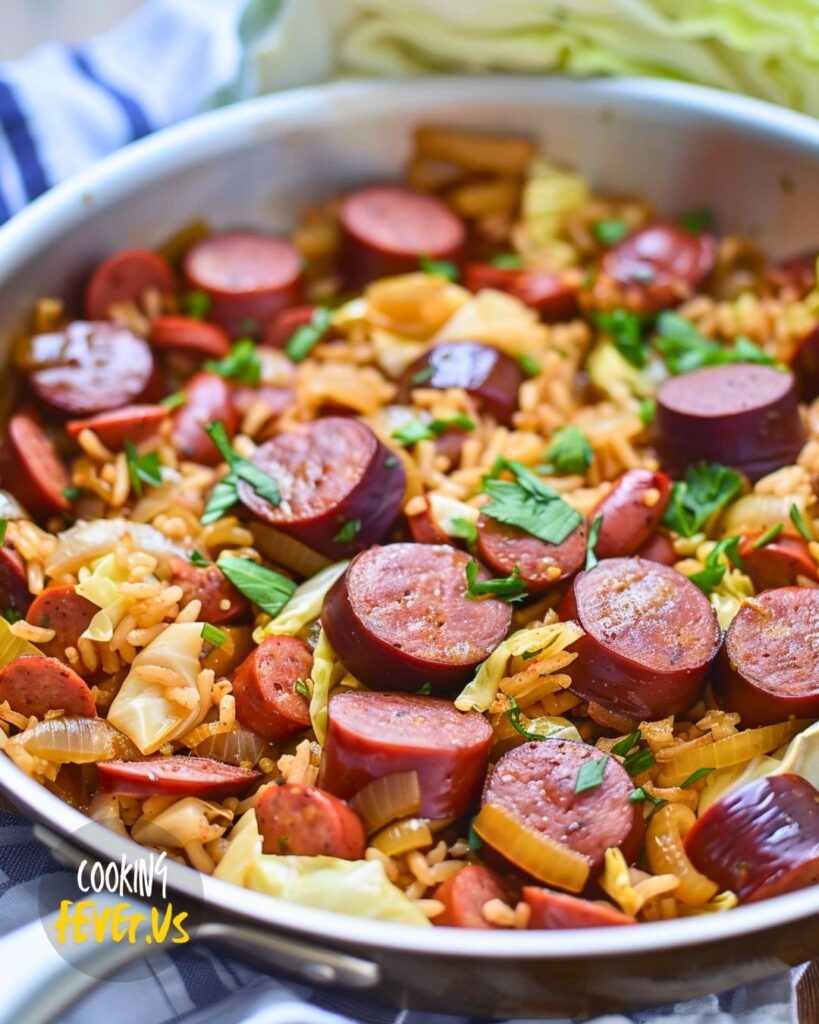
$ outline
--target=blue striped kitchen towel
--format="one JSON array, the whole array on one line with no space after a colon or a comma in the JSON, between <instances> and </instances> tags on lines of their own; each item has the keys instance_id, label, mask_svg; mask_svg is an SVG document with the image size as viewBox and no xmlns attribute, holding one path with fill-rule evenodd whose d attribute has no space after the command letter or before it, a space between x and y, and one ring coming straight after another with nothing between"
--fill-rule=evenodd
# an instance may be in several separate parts
<instances>
[{"instance_id":1,"label":"blue striped kitchen towel","mask_svg":"<svg viewBox=\"0 0 819 1024\"><path fill-rule=\"evenodd\" d=\"M246 60L255 33L269 31L277 14L284 27L291 18L290 46L281 46L280 85L317 77L332 64L327 50L329 33L309 21L320 9L313 0L288 0L279 12L280 0L148 0L133 16L91 42L75 48L58 42L44 44L23 59L0 66L0 224L48 188L121 146L211 105L252 92ZM64 1017L65 1024L165 1024L170 1021L271 1024L466 1024L462 1019L386 1009L347 995L283 982L193 944L154 959L96 987L92 994ZM0 811L0 934L4 934L58 907L60 899L76 896L74 875L62 869L34 839L27 821L7 809ZM599 1018L596 1024L653 1024L674 1019L675 1024L796 1024L796 982L803 972L793 972L774 981L660 1010ZM6 978L14 979L14 962L3 964ZM803 986L817 972L812 968L804 975Z\"/></svg>"}]
</instances>

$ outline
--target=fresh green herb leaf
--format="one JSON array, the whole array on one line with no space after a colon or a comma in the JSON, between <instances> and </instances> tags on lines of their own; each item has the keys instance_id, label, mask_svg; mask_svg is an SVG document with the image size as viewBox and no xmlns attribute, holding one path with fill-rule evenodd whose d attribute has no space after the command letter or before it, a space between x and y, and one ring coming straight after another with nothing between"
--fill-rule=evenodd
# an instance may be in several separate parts
<instances>
[{"instance_id":1,"label":"fresh green herb leaf","mask_svg":"<svg viewBox=\"0 0 819 1024\"><path fill-rule=\"evenodd\" d=\"M0 546L5 542L5 540L8 524L7 518L0 518Z\"/></svg>"},{"instance_id":2,"label":"fresh green herb leaf","mask_svg":"<svg viewBox=\"0 0 819 1024\"><path fill-rule=\"evenodd\" d=\"M523 258L520 254L512 252L498 254L491 258L490 262L493 267L506 270L517 270L523 268Z\"/></svg>"},{"instance_id":3,"label":"fresh green herb leaf","mask_svg":"<svg viewBox=\"0 0 819 1024\"><path fill-rule=\"evenodd\" d=\"M256 332L259 326L258 321L252 317L246 317L241 321L240 326L241 332L249 334Z\"/></svg>"},{"instance_id":4,"label":"fresh green herb leaf","mask_svg":"<svg viewBox=\"0 0 819 1024\"><path fill-rule=\"evenodd\" d=\"M699 368L739 362L775 365L775 361L757 345L744 336L737 337L732 348L728 347L703 336L694 324L674 311L666 310L659 315L656 326L655 346L662 356L669 370L674 374L683 374Z\"/></svg>"},{"instance_id":5,"label":"fresh green herb leaf","mask_svg":"<svg viewBox=\"0 0 819 1024\"><path fill-rule=\"evenodd\" d=\"M475 817L470 819L468 833L467 846L470 851L474 852L480 849L483 845L483 841L475 830L474 825Z\"/></svg>"},{"instance_id":6,"label":"fresh green herb leaf","mask_svg":"<svg viewBox=\"0 0 819 1024\"><path fill-rule=\"evenodd\" d=\"M711 464L703 462L687 467L685 481L675 481L672 487L670 501L663 518L663 524L688 539L699 531L710 517L723 508L739 491L742 485L742 478L734 470L716 463Z\"/></svg>"},{"instance_id":7,"label":"fresh green herb leaf","mask_svg":"<svg viewBox=\"0 0 819 1024\"><path fill-rule=\"evenodd\" d=\"M181 304L183 312L189 317L200 320L204 320L207 316L211 307L211 296L206 292L200 290L184 292L181 296Z\"/></svg>"},{"instance_id":8,"label":"fresh green herb leaf","mask_svg":"<svg viewBox=\"0 0 819 1024\"><path fill-rule=\"evenodd\" d=\"M519 567L515 565L511 574L504 578L499 578L481 581L477 580L479 569L475 560L471 558L466 567L467 595L470 599L476 599L487 595L491 595L511 603L521 600L527 595L526 587L521 578Z\"/></svg>"},{"instance_id":9,"label":"fresh green herb leaf","mask_svg":"<svg viewBox=\"0 0 819 1024\"><path fill-rule=\"evenodd\" d=\"M411 376L411 383L414 385L420 385L430 380L435 375L435 366L429 365L420 369Z\"/></svg>"},{"instance_id":10,"label":"fresh green herb leaf","mask_svg":"<svg viewBox=\"0 0 819 1024\"><path fill-rule=\"evenodd\" d=\"M73 503L79 496L81 488L74 486L68 486L63 489L63 495L68 501Z\"/></svg>"},{"instance_id":11,"label":"fresh green herb leaf","mask_svg":"<svg viewBox=\"0 0 819 1024\"><path fill-rule=\"evenodd\" d=\"M639 416L644 428L649 427L654 421L656 413L656 400L650 397L646 397L640 400L639 409Z\"/></svg>"},{"instance_id":12,"label":"fresh green herb leaf","mask_svg":"<svg viewBox=\"0 0 819 1024\"><path fill-rule=\"evenodd\" d=\"M450 261L436 260L424 255L419 257L419 265L421 270L428 275L439 277L455 282L459 277L459 270L456 264Z\"/></svg>"},{"instance_id":13,"label":"fresh green herb leaf","mask_svg":"<svg viewBox=\"0 0 819 1024\"><path fill-rule=\"evenodd\" d=\"M560 544L582 523L582 517L564 501L557 492L543 485L534 474L519 462L499 459L488 476L484 478L483 490L492 500L481 508L483 514L507 525L515 526L548 543ZM514 482L497 479L496 475L504 470L510 471L516 477Z\"/></svg>"},{"instance_id":14,"label":"fresh green herb leaf","mask_svg":"<svg viewBox=\"0 0 819 1024\"><path fill-rule=\"evenodd\" d=\"M328 331L332 322L332 311L324 307L317 307L314 311L310 323L299 327L290 338L286 344L285 349L287 355L293 363L302 363L314 348Z\"/></svg>"},{"instance_id":15,"label":"fresh green herb leaf","mask_svg":"<svg viewBox=\"0 0 819 1024\"><path fill-rule=\"evenodd\" d=\"M704 767L696 770L690 775L680 784L681 788L686 788L692 785L701 779L712 773L715 769L711 767Z\"/></svg>"},{"instance_id":16,"label":"fresh green herb leaf","mask_svg":"<svg viewBox=\"0 0 819 1024\"><path fill-rule=\"evenodd\" d=\"M522 737L528 741L541 741L547 739L546 735L528 730L521 721L521 710L515 698L509 695L509 707L506 712L508 721L512 726Z\"/></svg>"},{"instance_id":17,"label":"fresh green herb leaf","mask_svg":"<svg viewBox=\"0 0 819 1024\"><path fill-rule=\"evenodd\" d=\"M677 219L678 224L686 231L693 234L699 234L704 232L713 226L713 212L707 209L700 209L687 212L680 215Z\"/></svg>"},{"instance_id":18,"label":"fresh green herb leaf","mask_svg":"<svg viewBox=\"0 0 819 1024\"><path fill-rule=\"evenodd\" d=\"M430 695L432 688L430 682L426 682L416 691L417 695Z\"/></svg>"},{"instance_id":19,"label":"fresh green herb leaf","mask_svg":"<svg viewBox=\"0 0 819 1024\"><path fill-rule=\"evenodd\" d=\"M615 245L626 237L629 232L629 226L627 222L620 218L604 218L595 222L592 226L592 232L597 240L602 244L609 247Z\"/></svg>"},{"instance_id":20,"label":"fresh green herb leaf","mask_svg":"<svg viewBox=\"0 0 819 1024\"><path fill-rule=\"evenodd\" d=\"M460 517L456 517L451 520L451 535L464 539L469 545L473 545L477 543L477 528L474 521Z\"/></svg>"},{"instance_id":21,"label":"fresh green herb leaf","mask_svg":"<svg viewBox=\"0 0 819 1024\"><path fill-rule=\"evenodd\" d=\"M711 594L721 582L725 575L726 567L722 565L707 565L704 569L687 577L693 583L707 595Z\"/></svg>"},{"instance_id":22,"label":"fresh green herb leaf","mask_svg":"<svg viewBox=\"0 0 819 1024\"><path fill-rule=\"evenodd\" d=\"M205 515L209 515L214 493L221 485L225 485L222 502L229 497L229 490L231 486L238 496L237 480L241 480L249 484L258 496L275 505L280 504L281 496L277 483L270 475L260 470L257 466L234 451L229 441L225 427L220 419L203 427L230 468L232 472L218 484L211 496ZM228 483L232 476L232 482Z\"/></svg>"},{"instance_id":23,"label":"fresh green herb leaf","mask_svg":"<svg viewBox=\"0 0 819 1024\"><path fill-rule=\"evenodd\" d=\"M639 315L621 308L608 312L597 313L593 317L593 323L610 337L612 342L622 357L634 367L641 369L646 366L649 356L649 344L644 332L644 319Z\"/></svg>"},{"instance_id":24,"label":"fresh green herb leaf","mask_svg":"<svg viewBox=\"0 0 819 1024\"><path fill-rule=\"evenodd\" d=\"M523 652L521 656L523 660L528 660L539 655L547 648L542 647L534 650L528 651Z\"/></svg>"},{"instance_id":25,"label":"fresh green herb leaf","mask_svg":"<svg viewBox=\"0 0 819 1024\"><path fill-rule=\"evenodd\" d=\"M359 518L346 521L334 537L333 540L339 543L347 543L352 542L362 527L362 522Z\"/></svg>"},{"instance_id":26,"label":"fresh green herb leaf","mask_svg":"<svg viewBox=\"0 0 819 1024\"><path fill-rule=\"evenodd\" d=\"M809 529L798 506L794 502L790 508L790 518L797 530L806 541L811 542L814 538L812 533Z\"/></svg>"},{"instance_id":27,"label":"fresh green herb leaf","mask_svg":"<svg viewBox=\"0 0 819 1024\"><path fill-rule=\"evenodd\" d=\"M654 766L655 759L651 749L646 746L638 748L629 754L624 760L623 765L630 776L634 777Z\"/></svg>"},{"instance_id":28,"label":"fresh green herb leaf","mask_svg":"<svg viewBox=\"0 0 819 1024\"><path fill-rule=\"evenodd\" d=\"M599 786L603 783L605 769L610 756L606 754L602 757L592 761L587 761L582 764L578 772L574 788L575 794L580 793Z\"/></svg>"},{"instance_id":29,"label":"fresh green herb leaf","mask_svg":"<svg viewBox=\"0 0 819 1024\"><path fill-rule=\"evenodd\" d=\"M205 642L214 647L218 647L222 645L227 638L227 633L210 624L206 623L202 626L201 635Z\"/></svg>"},{"instance_id":30,"label":"fresh green herb leaf","mask_svg":"<svg viewBox=\"0 0 819 1024\"><path fill-rule=\"evenodd\" d=\"M189 561L194 567L205 568L209 567L212 563L207 559L198 551L194 550L189 554Z\"/></svg>"},{"instance_id":31,"label":"fresh green herb leaf","mask_svg":"<svg viewBox=\"0 0 819 1024\"><path fill-rule=\"evenodd\" d=\"M632 792L629 796L629 803L650 802L653 806L655 811L669 802L666 798L658 798L648 793L643 787L639 787Z\"/></svg>"},{"instance_id":32,"label":"fresh green herb leaf","mask_svg":"<svg viewBox=\"0 0 819 1024\"><path fill-rule=\"evenodd\" d=\"M235 587L266 613L274 617L283 609L290 599L297 586L295 582L275 571L248 559L235 556L221 555L217 562L217 566Z\"/></svg>"},{"instance_id":33,"label":"fresh green herb leaf","mask_svg":"<svg viewBox=\"0 0 819 1024\"><path fill-rule=\"evenodd\" d=\"M590 443L580 428L576 426L569 426L555 431L551 444L545 454L555 472L562 475L585 474L593 460L593 453Z\"/></svg>"},{"instance_id":34,"label":"fresh green herb leaf","mask_svg":"<svg viewBox=\"0 0 819 1024\"><path fill-rule=\"evenodd\" d=\"M218 482L211 491L205 510L199 521L204 525L209 525L220 518L238 502L237 478L231 473Z\"/></svg>"},{"instance_id":35,"label":"fresh green herb leaf","mask_svg":"<svg viewBox=\"0 0 819 1024\"><path fill-rule=\"evenodd\" d=\"M257 347L251 338L241 338L234 343L228 355L220 360L207 360L204 364L205 369L226 379L234 380L241 384L252 387L258 385L261 379L262 369L262 363L257 351Z\"/></svg>"},{"instance_id":36,"label":"fresh green herb leaf","mask_svg":"<svg viewBox=\"0 0 819 1024\"><path fill-rule=\"evenodd\" d=\"M446 419L436 419L427 424L416 418L411 419L401 427L393 432L391 436L398 441L404 447L412 446L420 441L433 439L439 436L451 427L455 427L467 431L475 429L475 422L463 414L460 414Z\"/></svg>"},{"instance_id":37,"label":"fresh green herb leaf","mask_svg":"<svg viewBox=\"0 0 819 1024\"><path fill-rule=\"evenodd\" d=\"M595 553L595 549L603 519L602 515L598 515L594 520L590 528L587 543L585 566L585 571L589 571L595 567L598 563L598 559Z\"/></svg>"},{"instance_id":38,"label":"fresh green herb leaf","mask_svg":"<svg viewBox=\"0 0 819 1024\"><path fill-rule=\"evenodd\" d=\"M185 394L181 391L177 391L162 399L160 404L172 411L185 405L187 398Z\"/></svg>"},{"instance_id":39,"label":"fresh green herb leaf","mask_svg":"<svg viewBox=\"0 0 819 1024\"><path fill-rule=\"evenodd\" d=\"M641 731L639 728L622 739L612 747L610 753L622 757L626 757L635 745L639 743L641 739Z\"/></svg>"},{"instance_id":40,"label":"fresh green herb leaf","mask_svg":"<svg viewBox=\"0 0 819 1024\"><path fill-rule=\"evenodd\" d=\"M310 691L305 681L301 677L295 681L294 687L295 691L305 698L310 700Z\"/></svg>"},{"instance_id":41,"label":"fresh green herb leaf","mask_svg":"<svg viewBox=\"0 0 819 1024\"><path fill-rule=\"evenodd\" d=\"M724 577L728 567L721 561L722 555L736 567L743 570L744 566L739 551L740 537L732 536L723 539L716 544L707 557L703 570L690 576L689 579L708 596L720 583Z\"/></svg>"},{"instance_id":42,"label":"fresh green herb leaf","mask_svg":"<svg viewBox=\"0 0 819 1024\"><path fill-rule=\"evenodd\" d=\"M784 528L784 524L781 521L770 528L753 542L752 547L755 549L760 549L778 538Z\"/></svg>"},{"instance_id":43,"label":"fresh green herb leaf","mask_svg":"<svg viewBox=\"0 0 819 1024\"><path fill-rule=\"evenodd\" d=\"M22 615L17 610L12 608L8 608L2 612L3 617L12 625L22 619Z\"/></svg>"},{"instance_id":44,"label":"fresh green herb leaf","mask_svg":"<svg viewBox=\"0 0 819 1024\"><path fill-rule=\"evenodd\" d=\"M399 462L398 458L394 455L389 455L384 461L384 467L389 469L390 468L394 468Z\"/></svg>"},{"instance_id":45,"label":"fresh green herb leaf","mask_svg":"<svg viewBox=\"0 0 819 1024\"><path fill-rule=\"evenodd\" d=\"M532 378L541 374L542 369L539 363L531 356L525 353L523 353L517 356L517 361L521 369L527 377Z\"/></svg>"},{"instance_id":46,"label":"fresh green herb leaf","mask_svg":"<svg viewBox=\"0 0 819 1024\"><path fill-rule=\"evenodd\" d=\"M143 492L142 482L158 488L162 483L161 468L157 451L152 451L140 457L132 441L128 439L125 442L125 447L128 470L132 488L137 496L141 496Z\"/></svg>"}]
</instances>

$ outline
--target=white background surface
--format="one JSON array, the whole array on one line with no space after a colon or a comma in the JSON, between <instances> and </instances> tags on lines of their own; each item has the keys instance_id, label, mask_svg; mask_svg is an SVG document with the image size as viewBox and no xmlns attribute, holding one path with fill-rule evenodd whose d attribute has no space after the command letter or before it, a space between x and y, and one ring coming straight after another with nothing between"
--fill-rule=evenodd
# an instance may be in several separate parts
<instances>
[{"instance_id":1,"label":"white background surface","mask_svg":"<svg viewBox=\"0 0 819 1024\"><path fill-rule=\"evenodd\" d=\"M114 24L140 5L143 0L0 0L0 61L19 56L43 41L52 40L78 42Z\"/></svg>"}]
</instances>

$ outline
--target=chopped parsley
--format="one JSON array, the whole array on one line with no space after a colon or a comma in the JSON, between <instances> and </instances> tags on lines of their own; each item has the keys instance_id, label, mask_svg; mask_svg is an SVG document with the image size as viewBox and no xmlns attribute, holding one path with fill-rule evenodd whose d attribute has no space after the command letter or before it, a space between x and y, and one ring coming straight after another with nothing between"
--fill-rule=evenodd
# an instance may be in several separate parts
<instances>
[{"instance_id":1,"label":"chopped parsley","mask_svg":"<svg viewBox=\"0 0 819 1024\"><path fill-rule=\"evenodd\" d=\"M686 212L680 215L677 219L677 223L686 231L693 234L699 234L704 232L713 226L713 212L707 209L701 209Z\"/></svg>"},{"instance_id":2,"label":"chopped parsley","mask_svg":"<svg viewBox=\"0 0 819 1024\"><path fill-rule=\"evenodd\" d=\"M603 783L605 769L610 756L606 754L598 759L584 762L581 766L578 772L575 784L574 793L580 793L599 786Z\"/></svg>"},{"instance_id":3,"label":"chopped parsley","mask_svg":"<svg viewBox=\"0 0 819 1024\"><path fill-rule=\"evenodd\" d=\"M714 771L715 769L711 767L704 767L694 771L688 778L680 784L681 788L687 788Z\"/></svg>"},{"instance_id":4,"label":"chopped parsley","mask_svg":"<svg viewBox=\"0 0 819 1024\"><path fill-rule=\"evenodd\" d=\"M451 520L450 535L464 539L470 545L474 545L477 541L478 534L476 525L474 521L460 517L456 517Z\"/></svg>"},{"instance_id":5,"label":"chopped parsley","mask_svg":"<svg viewBox=\"0 0 819 1024\"><path fill-rule=\"evenodd\" d=\"M602 515L598 515L594 520L590 528L587 543L585 566L584 564L585 571L589 571L595 567L599 561L595 553L595 548L599 538L599 534L603 519Z\"/></svg>"},{"instance_id":6,"label":"chopped parsley","mask_svg":"<svg viewBox=\"0 0 819 1024\"><path fill-rule=\"evenodd\" d=\"M489 595L511 603L521 600L527 595L525 584L521 578L519 567L515 565L512 572L509 576L481 581L477 580L479 570L477 562L471 558L466 567L467 595L470 599L477 599Z\"/></svg>"},{"instance_id":7,"label":"chopped parsley","mask_svg":"<svg viewBox=\"0 0 819 1024\"><path fill-rule=\"evenodd\" d=\"M384 467L390 469L395 467L399 461L396 455L389 455L384 461Z\"/></svg>"},{"instance_id":8,"label":"chopped parsley","mask_svg":"<svg viewBox=\"0 0 819 1024\"><path fill-rule=\"evenodd\" d=\"M638 369L644 368L648 362L649 352L649 344L644 332L645 321L641 316L619 307L611 312L601 312L594 315L593 321L597 327L608 335L617 350L626 361Z\"/></svg>"},{"instance_id":9,"label":"chopped parsley","mask_svg":"<svg viewBox=\"0 0 819 1024\"><path fill-rule=\"evenodd\" d=\"M655 759L651 749L646 746L639 746L626 756L624 760L623 766L631 777L639 775L655 765Z\"/></svg>"},{"instance_id":10,"label":"chopped parsley","mask_svg":"<svg viewBox=\"0 0 819 1024\"><path fill-rule=\"evenodd\" d=\"M420 385L430 380L435 375L435 367L431 365L427 365L414 373L411 378L411 383L414 385Z\"/></svg>"},{"instance_id":11,"label":"chopped parsley","mask_svg":"<svg viewBox=\"0 0 819 1024\"><path fill-rule=\"evenodd\" d=\"M131 439L125 439L125 449L129 476L132 488L137 496L142 496L143 490L143 482L151 486L158 487L162 484L161 468L157 451L152 451L140 457Z\"/></svg>"},{"instance_id":12,"label":"chopped parsley","mask_svg":"<svg viewBox=\"0 0 819 1024\"><path fill-rule=\"evenodd\" d=\"M190 317L199 320L204 320L207 316L210 310L212 302L209 293L199 290L184 292L180 299L182 308L185 314Z\"/></svg>"},{"instance_id":13,"label":"chopped parsley","mask_svg":"<svg viewBox=\"0 0 819 1024\"><path fill-rule=\"evenodd\" d=\"M655 811L670 802L666 799L656 797L646 791L642 786L632 791L628 798L630 803L648 802L652 804Z\"/></svg>"},{"instance_id":14,"label":"chopped parsley","mask_svg":"<svg viewBox=\"0 0 819 1024\"><path fill-rule=\"evenodd\" d=\"M576 426L570 426L557 430L545 455L554 471L562 475L584 475L593 462L593 451L587 438L580 428Z\"/></svg>"},{"instance_id":15,"label":"chopped parsley","mask_svg":"<svg viewBox=\"0 0 819 1024\"><path fill-rule=\"evenodd\" d=\"M752 545L753 549L760 549L778 538L784 528L784 524L780 522L771 527L763 534L754 541Z\"/></svg>"},{"instance_id":16,"label":"chopped parsley","mask_svg":"<svg viewBox=\"0 0 819 1024\"><path fill-rule=\"evenodd\" d=\"M263 611L274 617L283 609L290 599L297 585L294 581L271 569L246 558L235 556L221 555L217 562L217 566L231 583Z\"/></svg>"},{"instance_id":17,"label":"chopped parsley","mask_svg":"<svg viewBox=\"0 0 819 1024\"><path fill-rule=\"evenodd\" d=\"M476 816L470 819L467 843L468 849L473 852L479 850L483 845L483 841L473 827Z\"/></svg>"},{"instance_id":18,"label":"chopped parsley","mask_svg":"<svg viewBox=\"0 0 819 1024\"><path fill-rule=\"evenodd\" d=\"M612 246L623 240L628 234L630 229L628 223L624 220L620 218L603 218L596 221L592 226L592 232L597 241L606 246Z\"/></svg>"},{"instance_id":19,"label":"chopped parsley","mask_svg":"<svg viewBox=\"0 0 819 1024\"><path fill-rule=\"evenodd\" d=\"M213 564L198 551L194 550L189 554L189 562L194 566L200 568L206 568Z\"/></svg>"},{"instance_id":20,"label":"chopped parsley","mask_svg":"<svg viewBox=\"0 0 819 1024\"><path fill-rule=\"evenodd\" d=\"M228 355L220 360L208 360L203 364L205 369L226 379L234 380L241 384L252 387L258 385L261 379L262 369L262 363L257 351L257 347L251 338L241 338L234 343Z\"/></svg>"},{"instance_id":21,"label":"chopped parsley","mask_svg":"<svg viewBox=\"0 0 819 1024\"><path fill-rule=\"evenodd\" d=\"M798 506L794 502L790 508L790 518L797 530L804 539L809 542L813 541L813 534L809 529Z\"/></svg>"},{"instance_id":22,"label":"chopped parsley","mask_svg":"<svg viewBox=\"0 0 819 1024\"><path fill-rule=\"evenodd\" d=\"M690 576L690 581L694 583L708 596L721 583L728 567L719 560L723 556L740 569L744 567L739 552L740 537L732 536L723 539L717 543L707 557L703 570Z\"/></svg>"},{"instance_id":23,"label":"chopped parsley","mask_svg":"<svg viewBox=\"0 0 819 1024\"><path fill-rule=\"evenodd\" d=\"M528 730L521 721L521 710L515 698L509 695L509 707L506 713L509 722L515 730L525 739L529 741L541 741L547 739L546 735Z\"/></svg>"},{"instance_id":24,"label":"chopped parsley","mask_svg":"<svg viewBox=\"0 0 819 1024\"><path fill-rule=\"evenodd\" d=\"M0 518L0 546L5 542L6 533L7 533L8 522L6 518Z\"/></svg>"},{"instance_id":25,"label":"chopped parsley","mask_svg":"<svg viewBox=\"0 0 819 1024\"><path fill-rule=\"evenodd\" d=\"M511 252L497 254L491 258L490 262L493 267L505 270L517 270L523 268L523 259L520 254Z\"/></svg>"},{"instance_id":26,"label":"chopped parsley","mask_svg":"<svg viewBox=\"0 0 819 1024\"><path fill-rule=\"evenodd\" d=\"M582 516L564 501L557 492L543 485L537 477L521 463L500 458L484 481L483 490L491 498L490 502L482 507L481 512L499 522L516 527L550 544L560 544L582 523ZM515 481L500 480L496 478L505 469L514 475Z\"/></svg>"},{"instance_id":27,"label":"chopped parsley","mask_svg":"<svg viewBox=\"0 0 819 1024\"><path fill-rule=\"evenodd\" d=\"M294 686L295 691L306 699L310 699L310 691L306 683L302 678L298 678L295 683Z\"/></svg>"},{"instance_id":28,"label":"chopped parsley","mask_svg":"<svg viewBox=\"0 0 819 1024\"><path fill-rule=\"evenodd\" d=\"M473 420L465 415L459 414L450 418L444 419L436 419L427 424L416 418L411 419L401 427L394 431L391 436L398 441L404 447L412 446L420 441L433 439L441 435L450 427L456 427L467 432L476 428Z\"/></svg>"},{"instance_id":29,"label":"chopped parsley","mask_svg":"<svg viewBox=\"0 0 819 1024\"><path fill-rule=\"evenodd\" d=\"M63 496L70 502L74 502L78 497L80 493L80 488L76 486L68 486L63 489ZM2 543L1 539L0 543Z\"/></svg>"},{"instance_id":30,"label":"chopped parsley","mask_svg":"<svg viewBox=\"0 0 819 1024\"><path fill-rule=\"evenodd\" d=\"M201 634L202 638L209 644L214 647L218 647L222 645L227 638L227 633L210 624L206 623L202 626Z\"/></svg>"},{"instance_id":31,"label":"chopped parsley","mask_svg":"<svg viewBox=\"0 0 819 1024\"><path fill-rule=\"evenodd\" d=\"M736 471L720 464L700 462L687 468L684 481L674 481L669 502L662 523L682 536L689 538L699 531L709 519L735 497L742 485L742 478Z\"/></svg>"},{"instance_id":32,"label":"chopped parsley","mask_svg":"<svg viewBox=\"0 0 819 1024\"><path fill-rule=\"evenodd\" d=\"M517 362L521 369L527 377L532 378L541 374L542 369L539 363L531 356L525 353L523 353L517 356Z\"/></svg>"},{"instance_id":33,"label":"chopped parsley","mask_svg":"<svg viewBox=\"0 0 819 1024\"><path fill-rule=\"evenodd\" d=\"M1 612L6 621L12 625L22 619L22 615L17 610L12 608L9 608Z\"/></svg>"},{"instance_id":34,"label":"chopped parsley","mask_svg":"<svg viewBox=\"0 0 819 1024\"><path fill-rule=\"evenodd\" d=\"M458 280L459 276L459 270L456 264L450 261L440 260L436 260L422 254L419 258L419 265L421 270L425 273L429 275L442 278L454 282Z\"/></svg>"},{"instance_id":35,"label":"chopped parsley","mask_svg":"<svg viewBox=\"0 0 819 1024\"><path fill-rule=\"evenodd\" d=\"M648 428L654 421L656 413L656 400L650 397L645 397L640 401L638 414L644 428Z\"/></svg>"},{"instance_id":36,"label":"chopped parsley","mask_svg":"<svg viewBox=\"0 0 819 1024\"><path fill-rule=\"evenodd\" d=\"M617 756L626 757L629 753L641 740L641 731L639 728L622 739L611 748L610 753Z\"/></svg>"},{"instance_id":37,"label":"chopped parsley","mask_svg":"<svg viewBox=\"0 0 819 1024\"><path fill-rule=\"evenodd\" d=\"M663 358L669 370L674 374L683 374L702 367L708 367L738 362L775 365L775 361L760 347L745 336L737 336L731 348L703 336L692 322L675 312L667 310L659 315L656 326L655 346Z\"/></svg>"},{"instance_id":38,"label":"chopped parsley","mask_svg":"<svg viewBox=\"0 0 819 1024\"><path fill-rule=\"evenodd\" d=\"M287 355L293 363L300 363L304 361L316 345L320 342L331 326L332 322L332 311L325 307L317 307L313 312L310 323L298 327L286 344L285 351Z\"/></svg>"},{"instance_id":39,"label":"chopped parsley","mask_svg":"<svg viewBox=\"0 0 819 1024\"><path fill-rule=\"evenodd\" d=\"M359 519L352 519L345 522L334 537L333 540L339 543L347 543L352 542L362 527L362 521Z\"/></svg>"},{"instance_id":40,"label":"chopped parsley","mask_svg":"<svg viewBox=\"0 0 819 1024\"><path fill-rule=\"evenodd\" d=\"M201 520L204 525L211 523L220 517L238 501L238 481L242 480L250 485L257 495L275 505L280 503L281 497L276 480L233 450L222 421L218 420L203 427L231 470L228 475L218 482L212 491Z\"/></svg>"},{"instance_id":41,"label":"chopped parsley","mask_svg":"<svg viewBox=\"0 0 819 1024\"><path fill-rule=\"evenodd\" d=\"M187 398L183 391L177 391L162 399L160 404L172 411L185 405Z\"/></svg>"},{"instance_id":42,"label":"chopped parsley","mask_svg":"<svg viewBox=\"0 0 819 1024\"><path fill-rule=\"evenodd\" d=\"M431 694L432 687L430 682L425 682L416 692L417 696L418 695L426 696Z\"/></svg>"}]
</instances>

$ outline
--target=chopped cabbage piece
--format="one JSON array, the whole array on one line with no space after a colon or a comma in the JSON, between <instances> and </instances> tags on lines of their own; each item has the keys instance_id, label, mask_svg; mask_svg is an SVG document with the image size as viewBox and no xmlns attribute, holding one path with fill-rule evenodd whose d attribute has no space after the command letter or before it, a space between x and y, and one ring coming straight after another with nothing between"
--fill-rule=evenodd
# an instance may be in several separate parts
<instances>
[{"instance_id":1,"label":"chopped cabbage piece","mask_svg":"<svg viewBox=\"0 0 819 1024\"><path fill-rule=\"evenodd\" d=\"M349 561L342 561L329 566L297 587L292 596L280 613L266 625L256 630L252 639L258 644L268 637L275 635L296 635L309 623L320 615L324 599L332 586L347 568Z\"/></svg>"},{"instance_id":2,"label":"chopped cabbage piece","mask_svg":"<svg viewBox=\"0 0 819 1024\"><path fill-rule=\"evenodd\" d=\"M109 554L98 560L93 564L91 573L86 570L80 572L80 581L75 588L77 593L99 607L100 611L95 614L81 637L96 641L107 642L111 640L115 629L133 602L132 598L120 593L120 585L128 579L129 571L118 564L114 554Z\"/></svg>"}]
</instances>

